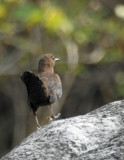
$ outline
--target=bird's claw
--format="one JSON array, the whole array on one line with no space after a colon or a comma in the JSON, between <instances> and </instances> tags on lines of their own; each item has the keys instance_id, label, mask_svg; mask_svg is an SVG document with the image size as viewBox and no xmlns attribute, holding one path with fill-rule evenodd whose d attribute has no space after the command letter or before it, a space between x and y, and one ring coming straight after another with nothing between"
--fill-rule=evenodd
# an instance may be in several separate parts
<instances>
[{"instance_id":1,"label":"bird's claw","mask_svg":"<svg viewBox=\"0 0 124 160\"><path fill-rule=\"evenodd\" d=\"M58 115L56 116L53 115L49 117L48 118L51 123L53 120L58 118L61 114L62 113L58 113Z\"/></svg>"},{"instance_id":2,"label":"bird's claw","mask_svg":"<svg viewBox=\"0 0 124 160\"><path fill-rule=\"evenodd\" d=\"M59 112L57 116L53 116L54 118L55 119L56 119L62 114L60 113Z\"/></svg>"},{"instance_id":3,"label":"bird's claw","mask_svg":"<svg viewBox=\"0 0 124 160\"><path fill-rule=\"evenodd\" d=\"M51 121L52 123L53 119L52 117L48 117L50 123Z\"/></svg>"},{"instance_id":4,"label":"bird's claw","mask_svg":"<svg viewBox=\"0 0 124 160\"><path fill-rule=\"evenodd\" d=\"M38 125L37 130L40 129L40 125L39 127Z\"/></svg>"}]
</instances>

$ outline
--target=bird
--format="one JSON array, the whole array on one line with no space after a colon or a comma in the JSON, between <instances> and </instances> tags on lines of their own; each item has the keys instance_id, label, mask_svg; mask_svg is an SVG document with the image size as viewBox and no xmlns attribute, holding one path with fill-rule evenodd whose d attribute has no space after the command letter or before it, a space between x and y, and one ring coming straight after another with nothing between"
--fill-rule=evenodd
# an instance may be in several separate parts
<instances>
[{"instance_id":1,"label":"bird","mask_svg":"<svg viewBox=\"0 0 124 160\"><path fill-rule=\"evenodd\" d=\"M61 59L53 57L53 54L44 54L40 59L38 65L38 73L36 74L31 71L26 71L21 75L21 79L25 85L27 90L28 100L29 107L32 111L36 121L38 127L40 127L40 125L37 116L37 111L39 107L48 106L49 106L51 112L51 116L49 118L50 121L59 117L60 116L60 112L57 116L55 116L53 111L51 105L59 99L62 95L62 83L60 78L58 74L54 73L54 68L56 61L58 61Z\"/></svg>"}]
</instances>

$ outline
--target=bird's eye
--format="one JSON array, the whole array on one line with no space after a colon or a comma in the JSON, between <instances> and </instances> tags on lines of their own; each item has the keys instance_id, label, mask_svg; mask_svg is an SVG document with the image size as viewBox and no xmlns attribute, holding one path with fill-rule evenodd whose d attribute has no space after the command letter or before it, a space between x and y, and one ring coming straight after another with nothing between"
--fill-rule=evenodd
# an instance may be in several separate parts
<instances>
[{"instance_id":1,"label":"bird's eye","mask_svg":"<svg viewBox=\"0 0 124 160\"><path fill-rule=\"evenodd\" d=\"M53 60L56 58L52 57Z\"/></svg>"}]
</instances>

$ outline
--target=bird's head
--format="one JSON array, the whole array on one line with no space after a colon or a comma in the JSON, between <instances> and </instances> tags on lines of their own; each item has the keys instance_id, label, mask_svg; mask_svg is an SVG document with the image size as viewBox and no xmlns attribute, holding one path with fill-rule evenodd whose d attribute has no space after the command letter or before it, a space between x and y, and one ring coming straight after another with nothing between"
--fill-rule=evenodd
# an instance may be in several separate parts
<instances>
[{"instance_id":1,"label":"bird's head","mask_svg":"<svg viewBox=\"0 0 124 160\"><path fill-rule=\"evenodd\" d=\"M43 56L42 56L40 60L39 59L38 70L39 74L41 72L54 72L54 68L53 70L55 63L55 62L61 60L59 58L55 58L52 54L47 54Z\"/></svg>"}]
</instances>

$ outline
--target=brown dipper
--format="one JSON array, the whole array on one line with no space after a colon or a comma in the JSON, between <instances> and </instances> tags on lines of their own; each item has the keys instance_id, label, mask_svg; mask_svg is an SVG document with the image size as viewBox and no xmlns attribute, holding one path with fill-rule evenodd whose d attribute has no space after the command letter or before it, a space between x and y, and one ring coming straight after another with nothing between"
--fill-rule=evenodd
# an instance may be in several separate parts
<instances>
[{"instance_id":1,"label":"brown dipper","mask_svg":"<svg viewBox=\"0 0 124 160\"><path fill-rule=\"evenodd\" d=\"M30 109L32 110L36 120L38 127L40 127L40 125L37 118L37 111L38 107L42 106L46 106L49 105L51 110L52 116L51 114L50 120L58 118L58 117L60 114L59 112L58 116L55 116L52 110L51 105L52 104L59 98L62 96L62 86L60 78L56 73L55 75L54 71L55 61L57 61L60 59L58 58L53 58L55 57L51 54L47 54L43 56L42 56L40 60L39 59L38 69L38 73L36 76L33 72L29 71L25 71L21 76L22 81L23 81L26 86L28 95L28 100Z\"/></svg>"}]
</instances>

